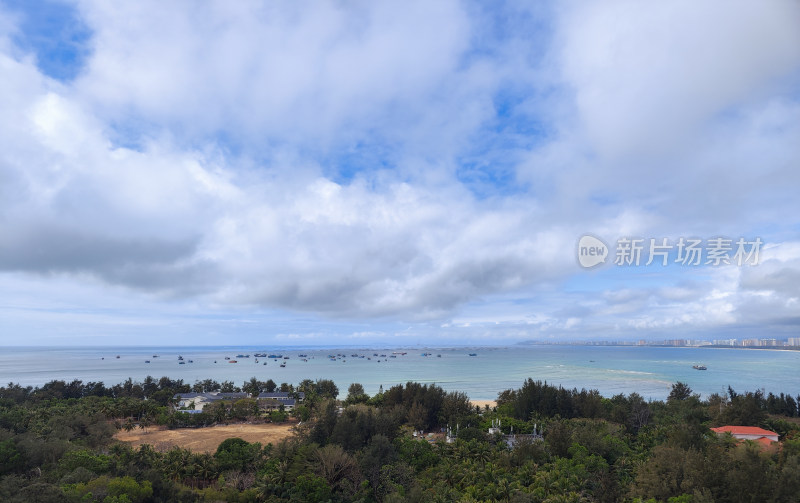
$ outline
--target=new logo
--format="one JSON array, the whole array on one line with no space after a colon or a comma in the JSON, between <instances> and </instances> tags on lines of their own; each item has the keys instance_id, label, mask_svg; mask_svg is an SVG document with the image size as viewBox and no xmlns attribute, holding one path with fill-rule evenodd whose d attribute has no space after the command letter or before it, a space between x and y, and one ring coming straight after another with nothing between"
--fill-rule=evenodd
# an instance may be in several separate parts
<instances>
[{"instance_id":1,"label":"new logo","mask_svg":"<svg viewBox=\"0 0 800 503\"><path fill-rule=\"evenodd\" d=\"M578 261L581 266L585 268L591 268L605 262L608 255L608 246L600 239L588 234L582 236L578 242Z\"/></svg>"}]
</instances>

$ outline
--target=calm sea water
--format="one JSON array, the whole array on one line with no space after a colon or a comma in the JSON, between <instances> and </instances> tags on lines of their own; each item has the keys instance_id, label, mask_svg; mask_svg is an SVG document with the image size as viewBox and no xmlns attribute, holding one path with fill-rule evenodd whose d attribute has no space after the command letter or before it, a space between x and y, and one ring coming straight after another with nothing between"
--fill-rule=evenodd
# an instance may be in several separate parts
<instances>
[{"instance_id":1,"label":"calm sea water","mask_svg":"<svg viewBox=\"0 0 800 503\"><path fill-rule=\"evenodd\" d=\"M55 379L67 380L102 381L107 385L119 383L130 377L139 381L150 375L156 378L167 376L190 383L204 379L229 380L239 385L252 377L296 384L302 379L334 379L343 397L350 383L360 382L369 394L376 393L381 385L385 388L408 381L437 384L448 390L464 391L475 400L494 399L503 389L518 388L528 377L571 388L597 389L605 396L635 392L652 399L665 399L673 382L682 381L704 396L725 391L730 384L738 392L764 389L768 392L800 394L800 352L795 351L695 348L561 346L544 345L488 348L321 349L317 348L205 347L112 348L104 347L56 348L0 348L0 382L36 386ZM262 351L291 357L284 368L271 359L252 357L253 353ZM328 355L345 354L345 358L330 362ZM707 365L708 371L698 371L691 367L696 364ZM178 354L194 363L178 364ZM302 361L298 354L308 354L308 361ZM408 354L390 357L397 350ZM235 358L239 354L250 354L250 358ZM239 362L227 363L226 356Z\"/></svg>"}]
</instances>

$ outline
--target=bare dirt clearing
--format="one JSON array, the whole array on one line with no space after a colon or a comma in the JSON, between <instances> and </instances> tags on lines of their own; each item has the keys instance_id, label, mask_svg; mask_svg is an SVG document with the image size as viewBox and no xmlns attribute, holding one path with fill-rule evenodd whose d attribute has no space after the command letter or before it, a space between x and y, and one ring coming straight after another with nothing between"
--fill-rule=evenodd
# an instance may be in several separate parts
<instances>
[{"instance_id":1,"label":"bare dirt clearing","mask_svg":"<svg viewBox=\"0 0 800 503\"><path fill-rule=\"evenodd\" d=\"M229 438L237 437L249 442L259 442L263 445L270 443L274 444L283 439L291 436L294 423L282 424L242 424L222 425L200 428L188 428L169 430L162 427L148 428L147 432L140 430L134 430L130 432L120 431L113 438L128 443L135 447L145 444L149 444L159 451L167 450L175 446L188 449L196 453L214 453L221 442Z\"/></svg>"}]
</instances>

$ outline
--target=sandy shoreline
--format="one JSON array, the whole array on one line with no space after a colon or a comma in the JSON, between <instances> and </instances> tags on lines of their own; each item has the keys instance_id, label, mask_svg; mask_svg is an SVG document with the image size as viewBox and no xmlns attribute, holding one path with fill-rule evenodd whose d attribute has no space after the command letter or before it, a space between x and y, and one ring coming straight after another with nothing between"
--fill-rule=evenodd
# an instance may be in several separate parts
<instances>
[{"instance_id":1,"label":"sandy shoreline","mask_svg":"<svg viewBox=\"0 0 800 503\"><path fill-rule=\"evenodd\" d=\"M496 401L492 400L470 400L474 407L475 406L479 406L483 409L487 404L491 408L496 407Z\"/></svg>"}]
</instances>

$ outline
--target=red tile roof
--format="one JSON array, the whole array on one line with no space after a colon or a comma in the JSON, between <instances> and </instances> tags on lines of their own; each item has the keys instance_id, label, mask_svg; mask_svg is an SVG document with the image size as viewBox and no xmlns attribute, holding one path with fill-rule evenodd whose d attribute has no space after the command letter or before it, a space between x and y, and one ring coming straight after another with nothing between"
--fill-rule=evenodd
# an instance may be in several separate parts
<instances>
[{"instance_id":1,"label":"red tile roof","mask_svg":"<svg viewBox=\"0 0 800 503\"><path fill-rule=\"evenodd\" d=\"M763 429L758 427L746 426L721 426L723 427L711 428L711 430L717 433L731 433L732 435L739 434L746 435L777 436L778 433Z\"/></svg>"}]
</instances>

